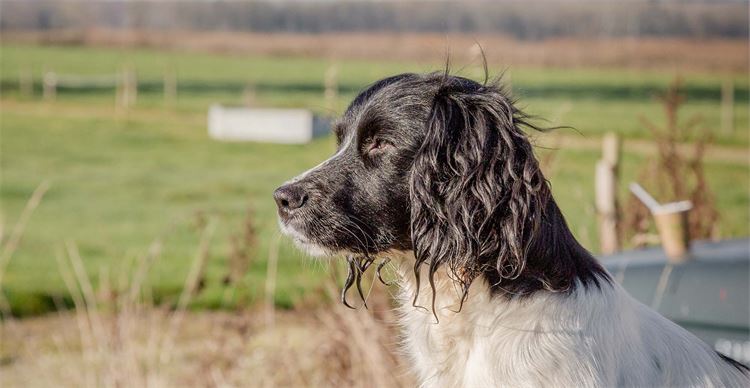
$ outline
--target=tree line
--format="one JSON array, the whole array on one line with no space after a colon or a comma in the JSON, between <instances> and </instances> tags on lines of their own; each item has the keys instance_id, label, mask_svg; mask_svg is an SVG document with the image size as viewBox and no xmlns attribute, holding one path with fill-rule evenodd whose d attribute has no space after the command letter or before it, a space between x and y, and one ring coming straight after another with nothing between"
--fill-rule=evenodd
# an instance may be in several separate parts
<instances>
[{"instance_id":1,"label":"tree line","mask_svg":"<svg viewBox=\"0 0 750 388\"><path fill-rule=\"evenodd\" d=\"M521 39L539 39L564 36L616 36L672 36L708 38L725 37L746 38L748 34L748 6L745 1L719 0L643 0L621 1L612 0L528 1L513 0L460 2L456 1L405 2L341 1L137 1L115 0L110 1L80 0L3 0L0 4L0 30L41 30L98 28L119 29L190 30L212 30L264 32L318 33L358 31L469 33L503 34Z\"/></svg>"}]
</instances>

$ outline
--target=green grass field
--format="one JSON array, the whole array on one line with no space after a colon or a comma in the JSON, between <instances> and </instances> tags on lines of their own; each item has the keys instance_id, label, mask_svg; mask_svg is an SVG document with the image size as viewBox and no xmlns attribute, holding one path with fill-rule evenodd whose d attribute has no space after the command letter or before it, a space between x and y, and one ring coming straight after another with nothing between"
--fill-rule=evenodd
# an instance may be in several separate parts
<instances>
[{"instance_id":1,"label":"green grass field","mask_svg":"<svg viewBox=\"0 0 750 388\"><path fill-rule=\"evenodd\" d=\"M278 234L271 192L280 183L324 159L335 147L330 136L302 146L214 142L206 134L206 112L210 103L241 103L246 85L253 85L257 105L303 107L325 113L322 84L329 60L286 56L282 58L69 47L3 46L0 58L1 114L2 219L6 233L18 217L28 197L40 182L47 179L52 186L29 223L21 246L9 264L2 286L16 314L32 314L52 309L57 298L65 301L66 292L55 261L68 240L76 243L93 279L103 272L120 273L134 258L145 253L153 239L163 236L163 248L149 275L156 297L172 298L181 286L197 248L200 233L196 218L214 218L219 225L211 245L205 288L196 302L196 306L247 305L262 296L269 246ZM508 69L514 93L529 112L547 118L551 124L573 126L577 129L557 131L567 137L589 144L606 131L615 131L625 138L622 178L625 183L637 176L649 153L629 146L628 140L648 139L648 132L640 122L641 116L661 123L663 112L650 95L663 88L677 75L669 72L607 69L513 69ZM707 127L716 129L717 154L739 155L708 160L707 171L721 214L723 237L748 236L748 84L747 74L682 74L688 99L682 117L700 115ZM595 251L597 240L593 207L593 166L600 154L596 148L575 146L553 151L556 155L549 175L554 193L580 241ZM126 112L116 109L113 89L59 90L56 102L43 102L40 97L39 75L44 67L62 74L109 74L125 64L136 68L140 82L138 105ZM276 303L288 307L301 300L321 299L320 280L328 275L321 264L304 258L285 240L281 246ZM338 63L341 92L335 107L340 113L359 88L381 77L399 72L441 70L441 64L347 61ZM258 243L243 287L227 299L221 280L228 270L229 238L240 231L247 210L253 210ZM730 78L735 84L735 132L728 134L718 133L720 84ZM179 96L173 106L164 105L160 79L165 69L177 71ZM17 84L20 69L31 69L37 80L35 97L20 96ZM481 80L480 65L475 62L455 71ZM489 64L496 73L504 69L498 64Z\"/></svg>"}]
</instances>

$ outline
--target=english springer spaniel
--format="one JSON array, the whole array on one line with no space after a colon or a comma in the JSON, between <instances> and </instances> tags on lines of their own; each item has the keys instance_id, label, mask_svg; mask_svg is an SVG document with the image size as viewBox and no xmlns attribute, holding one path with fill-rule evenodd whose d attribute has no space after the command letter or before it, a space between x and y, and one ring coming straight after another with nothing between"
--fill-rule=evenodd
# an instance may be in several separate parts
<instances>
[{"instance_id":1,"label":"english springer spaniel","mask_svg":"<svg viewBox=\"0 0 750 388\"><path fill-rule=\"evenodd\" d=\"M748 368L719 354L693 335L631 298L575 239L553 197L523 128L535 128L500 86L479 83L446 73L402 74L378 81L359 94L334 126L338 147L336 153L318 166L285 183L274 192L282 230L311 255L348 254L350 273L344 293L376 259L393 258L399 265L401 323L404 331L404 346L421 387L509 387L538 386L557 387L750 386Z\"/></svg>"}]
</instances>

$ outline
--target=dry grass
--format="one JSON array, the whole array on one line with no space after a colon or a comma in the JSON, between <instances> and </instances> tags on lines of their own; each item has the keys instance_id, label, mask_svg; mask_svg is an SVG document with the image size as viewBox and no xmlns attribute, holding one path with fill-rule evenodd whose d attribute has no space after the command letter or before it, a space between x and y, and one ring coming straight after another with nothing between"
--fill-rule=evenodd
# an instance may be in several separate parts
<instances>
[{"instance_id":1,"label":"dry grass","mask_svg":"<svg viewBox=\"0 0 750 388\"><path fill-rule=\"evenodd\" d=\"M112 290L111 283L95 290L82 270L81 261L74 244L68 244L68 260L61 259L61 269L72 292L76 306L75 311L21 320L6 319L1 326L0 371L3 387L49 386L92 387L138 386L151 387L174 386L249 386L268 387L281 386L314 387L320 386L393 387L411 386L411 380L395 350L397 345L392 308L384 293L375 291L369 300L370 310L352 311L338 304L294 311L277 311L274 325L264 324L265 311L258 309L229 312L191 312L181 303L174 309L153 305L132 293ZM188 298L195 274L188 279L184 297ZM138 285L132 281L130 291Z\"/></svg>"},{"instance_id":2,"label":"dry grass","mask_svg":"<svg viewBox=\"0 0 750 388\"><path fill-rule=\"evenodd\" d=\"M313 387L323 386L390 387L412 386L397 354L393 352L395 339L394 328L384 322L391 320L388 307L376 314L369 311L352 311L338 305L309 311L278 311L275 326L265 326L261 310L229 312L186 312L184 321L177 328L171 325L173 312L158 308L145 308L125 314L97 311L98 329L90 325L93 312L68 312L4 324L2 328L4 340L0 352L0 384L5 387L60 386L68 387L95 386L248 386L267 387L280 386ZM175 343L166 355L161 341L168 331Z\"/></svg>"},{"instance_id":3,"label":"dry grass","mask_svg":"<svg viewBox=\"0 0 750 388\"><path fill-rule=\"evenodd\" d=\"M478 56L477 42L483 46L490 62L495 64L568 67L591 66L650 68L677 70L701 70L746 72L748 68L748 40L714 39L701 40L681 38L602 38L593 37L589 39L561 38L532 41L522 41L508 37L493 35L385 33L297 34L282 33L272 34L226 32L158 31L118 31L90 29L40 32L4 32L1 41L44 44L66 44L111 47L146 47L239 54L292 55L350 59L381 59L421 61L443 61L447 51L457 62L464 63Z\"/></svg>"}]
</instances>

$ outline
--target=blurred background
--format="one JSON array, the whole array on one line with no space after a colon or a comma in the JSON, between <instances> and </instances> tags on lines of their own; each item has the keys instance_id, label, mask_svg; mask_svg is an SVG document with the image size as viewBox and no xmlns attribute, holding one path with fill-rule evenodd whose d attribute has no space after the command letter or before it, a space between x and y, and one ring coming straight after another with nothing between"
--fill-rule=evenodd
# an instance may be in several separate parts
<instances>
[{"instance_id":1,"label":"blurred background","mask_svg":"<svg viewBox=\"0 0 750 388\"><path fill-rule=\"evenodd\" d=\"M169 386L176 385L215 386L411 386L411 378L398 352L390 288L373 282L368 309L348 310L337 301L343 273L339 260L310 260L279 235L271 192L283 182L325 159L336 148L326 126L364 86L386 76L404 72L442 71L448 58L454 73L482 81L484 55L492 77L501 76L522 109L539 117L542 126L566 126L546 134L532 133L537 152L554 193L577 238L594 253L630 259L641 254L663 257L663 234L642 202L630 194L629 182L637 182L661 204L690 199L692 208L685 232L720 252L724 244L738 247L739 267L728 267L739 286L716 289L718 304L739 313L737 320L727 323L740 340L711 344L736 357L750 359L750 336L747 332L747 239L750 227L750 169L748 105L748 2L727 0L659 1L655 0L485 1L91 1L1 0L0 5L0 312L0 382L5 386ZM663 265L648 272L656 294L665 290Z\"/></svg>"}]
</instances>

